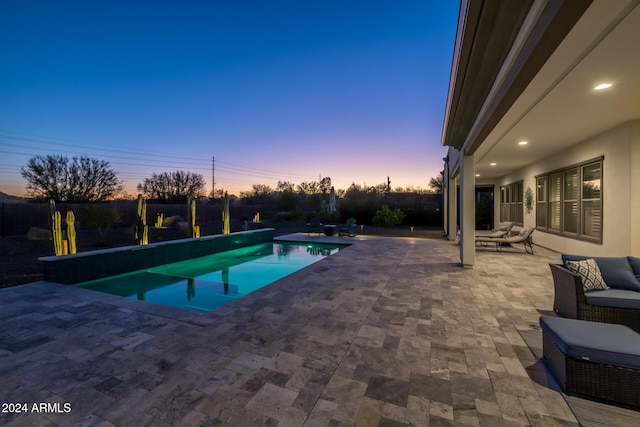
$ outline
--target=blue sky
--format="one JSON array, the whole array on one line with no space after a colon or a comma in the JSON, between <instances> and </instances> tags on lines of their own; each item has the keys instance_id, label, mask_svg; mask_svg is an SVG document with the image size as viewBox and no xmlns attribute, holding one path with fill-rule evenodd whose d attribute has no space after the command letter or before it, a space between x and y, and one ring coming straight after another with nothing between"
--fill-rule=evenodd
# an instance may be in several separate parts
<instances>
[{"instance_id":1,"label":"blue sky","mask_svg":"<svg viewBox=\"0 0 640 427\"><path fill-rule=\"evenodd\" d=\"M459 4L455 1L219 1L37 2L27 1L0 3L0 191L21 196L25 186L18 169L32 156L49 154L86 155L109 161L132 194L137 184L154 172L189 170L202 174L211 190L212 159L215 155L216 186L237 194L255 184L275 185L279 179L297 183L330 176L336 188L347 188L352 182L375 186L390 177L392 186L425 186L441 169L445 151L440 142Z\"/></svg>"}]
</instances>

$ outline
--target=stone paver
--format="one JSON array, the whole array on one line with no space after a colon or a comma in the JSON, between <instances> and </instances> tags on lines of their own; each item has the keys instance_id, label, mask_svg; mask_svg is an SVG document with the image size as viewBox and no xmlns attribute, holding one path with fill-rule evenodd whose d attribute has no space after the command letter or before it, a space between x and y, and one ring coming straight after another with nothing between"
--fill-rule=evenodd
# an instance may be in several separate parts
<instances>
[{"instance_id":1,"label":"stone paver","mask_svg":"<svg viewBox=\"0 0 640 427\"><path fill-rule=\"evenodd\" d=\"M538 357L531 352L520 331L535 332L539 316L552 310L553 288L548 263L559 261L559 255L538 247L533 257L514 247L501 253L479 248L474 269L462 268L458 261L459 247L447 240L359 237L343 239L353 246L213 312L199 314L45 282L0 290L0 402L28 404L28 413L0 413L0 425L91 425L114 426L174 425L365 426L475 426L578 425ZM33 403L50 403L48 411L34 412ZM329 239L312 235L312 241Z\"/></svg>"}]
</instances>

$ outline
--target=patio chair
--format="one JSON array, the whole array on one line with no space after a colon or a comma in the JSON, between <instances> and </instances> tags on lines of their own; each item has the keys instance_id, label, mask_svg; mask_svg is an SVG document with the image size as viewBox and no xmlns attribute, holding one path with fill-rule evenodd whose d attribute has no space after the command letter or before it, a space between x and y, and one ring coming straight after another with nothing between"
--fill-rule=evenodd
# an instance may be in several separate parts
<instances>
[{"instance_id":1,"label":"patio chair","mask_svg":"<svg viewBox=\"0 0 640 427\"><path fill-rule=\"evenodd\" d=\"M499 227L489 232L476 231L476 237L487 238L497 238L510 237L511 231L515 224L515 222L505 222L501 223Z\"/></svg>"},{"instance_id":2,"label":"patio chair","mask_svg":"<svg viewBox=\"0 0 640 427\"><path fill-rule=\"evenodd\" d=\"M355 231L356 227L356 219L354 218L348 218L346 222L346 224L342 225L339 230L339 235L347 235L350 237L352 237L356 235Z\"/></svg>"},{"instance_id":3,"label":"patio chair","mask_svg":"<svg viewBox=\"0 0 640 427\"><path fill-rule=\"evenodd\" d=\"M313 233L311 232L320 233L324 233L324 227L319 218L317 217L312 217L307 224L307 228L308 234Z\"/></svg>"},{"instance_id":4,"label":"patio chair","mask_svg":"<svg viewBox=\"0 0 640 427\"><path fill-rule=\"evenodd\" d=\"M476 237L476 243L496 243L496 250L500 252L502 250L502 246L505 244L523 243L526 252L533 255L532 241L531 236L534 231L535 231L536 227L532 227L528 228L524 228L520 231L518 235L502 238L480 237Z\"/></svg>"}]
</instances>

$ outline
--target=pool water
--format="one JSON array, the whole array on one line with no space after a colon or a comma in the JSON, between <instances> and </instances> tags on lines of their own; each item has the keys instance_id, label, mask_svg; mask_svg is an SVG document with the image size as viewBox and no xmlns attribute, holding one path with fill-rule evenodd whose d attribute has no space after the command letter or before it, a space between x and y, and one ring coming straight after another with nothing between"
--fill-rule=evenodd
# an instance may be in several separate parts
<instances>
[{"instance_id":1,"label":"pool water","mask_svg":"<svg viewBox=\"0 0 640 427\"><path fill-rule=\"evenodd\" d=\"M235 299L239 298L326 257L337 252L345 246L313 243L309 244L281 242L271 242L184 261L173 263L138 271L82 283L74 286L146 301L196 311L209 312Z\"/></svg>"}]
</instances>

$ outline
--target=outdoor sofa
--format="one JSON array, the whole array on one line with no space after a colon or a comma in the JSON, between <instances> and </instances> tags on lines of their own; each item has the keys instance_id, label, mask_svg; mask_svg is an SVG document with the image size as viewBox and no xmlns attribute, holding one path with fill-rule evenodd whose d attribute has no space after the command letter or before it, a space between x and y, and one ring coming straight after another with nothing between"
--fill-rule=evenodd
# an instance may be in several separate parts
<instances>
[{"instance_id":1,"label":"outdoor sofa","mask_svg":"<svg viewBox=\"0 0 640 427\"><path fill-rule=\"evenodd\" d=\"M550 264L554 285L555 294L554 301L554 311L560 316L575 319L606 323L623 324L640 333L640 258L632 257L591 257L562 254L563 265Z\"/></svg>"}]
</instances>

